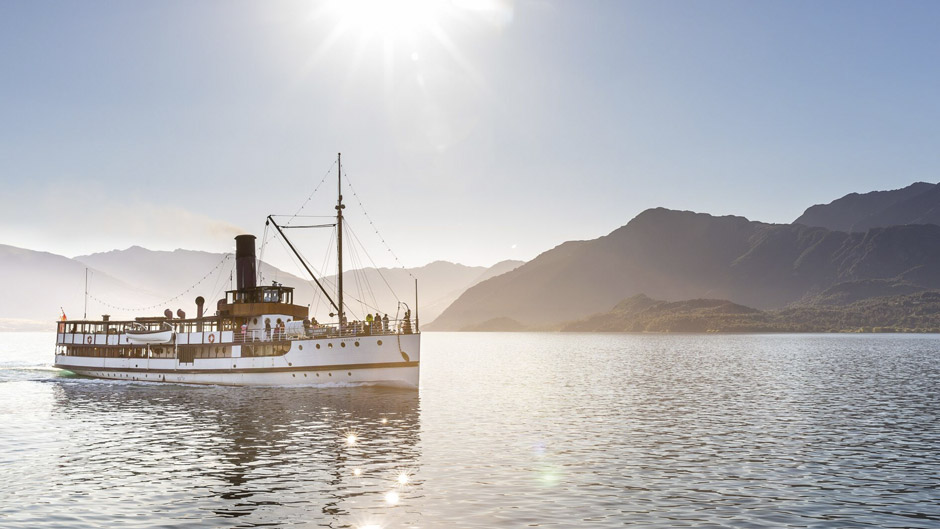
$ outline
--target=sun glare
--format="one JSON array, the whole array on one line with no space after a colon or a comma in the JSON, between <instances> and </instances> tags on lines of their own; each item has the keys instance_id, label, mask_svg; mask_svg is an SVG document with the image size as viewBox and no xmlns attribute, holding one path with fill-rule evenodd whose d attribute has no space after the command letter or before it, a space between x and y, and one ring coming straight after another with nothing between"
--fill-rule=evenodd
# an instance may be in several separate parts
<instances>
[{"instance_id":1,"label":"sun glare","mask_svg":"<svg viewBox=\"0 0 940 529\"><path fill-rule=\"evenodd\" d=\"M418 29L430 27L436 24L447 3L439 0L338 0L329 2L329 9L336 17L341 25L373 36L389 38L407 36L412 36Z\"/></svg>"},{"instance_id":2,"label":"sun glare","mask_svg":"<svg viewBox=\"0 0 940 529\"><path fill-rule=\"evenodd\" d=\"M400 502L400 497L398 493L394 491L390 491L385 494L385 500L387 504L392 505L396 505Z\"/></svg>"}]
</instances>

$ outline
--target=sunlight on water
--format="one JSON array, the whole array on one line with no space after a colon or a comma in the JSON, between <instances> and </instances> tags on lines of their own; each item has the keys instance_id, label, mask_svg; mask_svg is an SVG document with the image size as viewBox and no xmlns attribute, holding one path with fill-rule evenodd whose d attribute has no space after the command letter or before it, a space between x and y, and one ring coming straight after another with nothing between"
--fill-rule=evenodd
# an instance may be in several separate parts
<instances>
[{"instance_id":1,"label":"sunlight on water","mask_svg":"<svg viewBox=\"0 0 940 529\"><path fill-rule=\"evenodd\" d=\"M930 336L661 336L522 334L426 334L420 392L370 388L257 388L199 387L83 379L50 369L51 334L0 334L0 525L5 528L178 527L255 527L263 525L313 527L496 527L513 526L604 527L628 525L647 527L936 527L940 521L936 476L940 474L940 339Z\"/></svg>"}]
</instances>

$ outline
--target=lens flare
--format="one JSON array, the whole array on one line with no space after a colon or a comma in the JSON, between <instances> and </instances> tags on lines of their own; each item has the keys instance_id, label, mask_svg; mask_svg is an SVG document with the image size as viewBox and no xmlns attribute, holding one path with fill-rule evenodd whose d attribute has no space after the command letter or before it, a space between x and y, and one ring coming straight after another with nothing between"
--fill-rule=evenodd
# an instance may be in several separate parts
<instances>
[{"instance_id":1,"label":"lens flare","mask_svg":"<svg viewBox=\"0 0 940 529\"><path fill-rule=\"evenodd\" d=\"M362 472L361 468L360 468L357 467L352 470L353 475L357 477L361 476Z\"/></svg>"},{"instance_id":2,"label":"lens flare","mask_svg":"<svg viewBox=\"0 0 940 529\"><path fill-rule=\"evenodd\" d=\"M348 432L345 438L345 441L348 446L353 446L357 444L358 440L358 439L357 435L353 432Z\"/></svg>"},{"instance_id":3,"label":"lens flare","mask_svg":"<svg viewBox=\"0 0 940 529\"><path fill-rule=\"evenodd\" d=\"M410 478L407 472L403 471L398 474L397 478L397 482L401 485L405 485L409 482Z\"/></svg>"},{"instance_id":4,"label":"lens flare","mask_svg":"<svg viewBox=\"0 0 940 529\"><path fill-rule=\"evenodd\" d=\"M392 505L397 505L400 500L399 494L395 491L390 491L385 494L385 500L387 504Z\"/></svg>"}]
</instances>

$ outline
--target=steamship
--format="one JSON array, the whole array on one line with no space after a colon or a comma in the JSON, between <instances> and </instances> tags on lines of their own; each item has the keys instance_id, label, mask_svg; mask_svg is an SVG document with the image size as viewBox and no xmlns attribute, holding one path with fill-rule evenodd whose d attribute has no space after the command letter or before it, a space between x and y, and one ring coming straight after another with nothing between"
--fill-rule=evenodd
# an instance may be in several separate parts
<instances>
[{"instance_id":1,"label":"steamship","mask_svg":"<svg viewBox=\"0 0 940 529\"><path fill-rule=\"evenodd\" d=\"M160 317L142 316L130 321L113 321L107 315L98 320L63 320L58 322L55 367L84 376L108 379L193 384L240 385L315 385L320 386L375 385L417 388L419 383L420 341L417 313L406 310L403 318L394 320L377 319L370 322L348 321L343 296L342 236L343 210L341 160L338 156L338 196L336 210L338 276L335 300L308 267L284 232L272 215L267 218L297 256L334 310L331 314L337 321L322 324L310 319L308 306L294 304L294 289L280 284L258 285L254 235L236 236L236 289L225 292L225 297L217 301L215 315L205 315L205 299L196 297L196 318L188 318L180 309L175 315L168 309Z\"/></svg>"}]
</instances>

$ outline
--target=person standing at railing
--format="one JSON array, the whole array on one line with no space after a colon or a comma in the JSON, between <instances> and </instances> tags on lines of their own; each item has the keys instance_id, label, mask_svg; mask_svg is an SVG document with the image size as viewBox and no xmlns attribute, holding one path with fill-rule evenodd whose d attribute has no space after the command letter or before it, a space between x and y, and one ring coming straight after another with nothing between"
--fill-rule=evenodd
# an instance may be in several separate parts
<instances>
[{"instance_id":1,"label":"person standing at railing","mask_svg":"<svg viewBox=\"0 0 940 529\"><path fill-rule=\"evenodd\" d=\"M270 340L271 338L271 334L272 330L271 323L270 319L265 319L265 332L264 339L266 340Z\"/></svg>"},{"instance_id":2,"label":"person standing at railing","mask_svg":"<svg viewBox=\"0 0 940 529\"><path fill-rule=\"evenodd\" d=\"M403 334L412 334L411 313L410 309L407 309L404 315L403 328Z\"/></svg>"},{"instance_id":3,"label":"person standing at railing","mask_svg":"<svg viewBox=\"0 0 940 529\"><path fill-rule=\"evenodd\" d=\"M371 335L372 333L372 328L374 320L373 314L369 313L366 318L365 330L365 334L367 335Z\"/></svg>"},{"instance_id":4,"label":"person standing at railing","mask_svg":"<svg viewBox=\"0 0 940 529\"><path fill-rule=\"evenodd\" d=\"M382 318L382 322L383 332L388 332L389 330L389 320L387 312Z\"/></svg>"}]
</instances>

